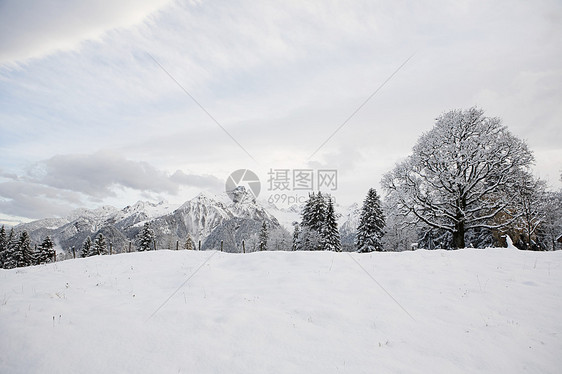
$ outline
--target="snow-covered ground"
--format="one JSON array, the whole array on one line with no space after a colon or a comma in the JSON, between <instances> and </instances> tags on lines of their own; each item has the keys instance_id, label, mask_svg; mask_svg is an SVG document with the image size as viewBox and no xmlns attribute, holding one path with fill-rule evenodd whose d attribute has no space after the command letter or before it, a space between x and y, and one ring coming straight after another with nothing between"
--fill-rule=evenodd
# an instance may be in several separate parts
<instances>
[{"instance_id":1,"label":"snow-covered ground","mask_svg":"<svg viewBox=\"0 0 562 374\"><path fill-rule=\"evenodd\" d=\"M336 253L276 252L241 254L183 251L162 251L87 258L34 267L0 271L0 373L405 373L561 373L562 366L562 252L526 252L509 249L473 250L359 254Z\"/></svg>"}]
</instances>

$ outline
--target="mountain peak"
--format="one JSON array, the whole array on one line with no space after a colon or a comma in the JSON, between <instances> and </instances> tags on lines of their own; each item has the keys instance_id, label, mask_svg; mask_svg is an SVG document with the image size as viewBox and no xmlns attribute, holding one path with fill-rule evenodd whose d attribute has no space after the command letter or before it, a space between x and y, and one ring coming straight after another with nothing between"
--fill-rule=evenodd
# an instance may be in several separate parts
<instances>
[{"instance_id":1,"label":"mountain peak","mask_svg":"<svg viewBox=\"0 0 562 374\"><path fill-rule=\"evenodd\" d=\"M232 190L231 193L232 201L237 204L240 203L256 203L256 200L253 194L249 191L243 186L238 186Z\"/></svg>"}]
</instances>

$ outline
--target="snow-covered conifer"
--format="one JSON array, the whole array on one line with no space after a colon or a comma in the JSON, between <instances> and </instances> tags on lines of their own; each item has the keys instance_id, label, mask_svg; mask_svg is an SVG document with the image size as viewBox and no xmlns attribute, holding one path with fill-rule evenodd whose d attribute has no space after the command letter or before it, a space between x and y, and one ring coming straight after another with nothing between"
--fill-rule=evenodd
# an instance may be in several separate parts
<instances>
[{"instance_id":1,"label":"snow-covered conifer","mask_svg":"<svg viewBox=\"0 0 562 374\"><path fill-rule=\"evenodd\" d=\"M146 222L143 227L138 236L139 251L148 251L152 249L153 249L153 244L155 237L154 233L150 226L151 225L147 222Z\"/></svg>"},{"instance_id":2,"label":"snow-covered conifer","mask_svg":"<svg viewBox=\"0 0 562 374\"><path fill-rule=\"evenodd\" d=\"M302 227L300 232L299 239L299 250L312 251L323 250L323 239L320 232L317 231L308 227Z\"/></svg>"},{"instance_id":3,"label":"snow-covered conifer","mask_svg":"<svg viewBox=\"0 0 562 374\"><path fill-rule=\"evenodd\" d=\"M269 235L267 225L265 219L262 224L262 225L259 236L259 242L258 246L260 251L266 251L268 248L268 241Z\"/></svg>"},{"instance_id":4,"label":"snow-covered conifer","mask_svg":"<svg viewBox=\"0 0 562 374\"><path fill-rule=\"evenodd\" d=\"M309 227L321 233L325 224L326 220L327 208L327 203L325 198L320 191L313 199L312 207L313 207L311 214L311 219L309 223Z\"/></svg>"},{"instance_id":5,"label":"snow-covered conifer","mask_svg":"<svg viewBox=\"0 0 562 374\"><path fill-rule=\"evenodd\" d=\"M339 232L332 199L328 196L326 206L325 219L322 228L322 235L324 250L327 250L341 252L342 249L340 236Z\"/></svg>"},{"instance_id":6,"label":"snow-covered conifer","mask_svg":"<svg viewBox=\"0 0 562 374\"><path fill-rule=\"evenodd\" d=\"M91 252L90 256L91 255L104 255L108 254L107 247L107 243L105 238L100 232L94 241Z\"/></svg>"},{"instance_id":7,"label":"snow-covered conifer","mask_svg":"<svg viewBox=\"0 0 562 374\"><path fill-rule=\"evenodd\" d=\"M3 267L6 269L11 269L17 267L17 256L16 252L17 248L17 237L12 227L10 231L6 240L6 251L5 251Z\"/></svg>"},{"instance_id":8,"label":"snow-covered conifer","mask_svg":"<svg viewBox=\"0 0 562 374\"><path fill-rule=\"evenodd\" d=\"M87 257L91 256L93 255L92 250L92 241L89 235L87 237L84 242L83 242L81 251L80 256L84 258Z\"/></svg>"},{"instance_id":9,"label":"snow-covered conifer","mask_svg":"<svg viewBox=\"0 0 562 374\"><path fill-rule=\"evenodd\" d=\"M306 202L303 208L302 213L301 227L311 227L313 219L312 218L312 214L314 207L315 202L316 204L316 194L313 192L309 194L309 198Z\"/></svg>"},{"instance_id":10,"label":"snow-covered conifer","mask_svg":"<svg viewBox=\"0 0 562 374\"><path fill-rule=\"evenodd\" d=\"M321 192L314 193L309 194L309 198L303 209L302 216L300 235L298 242L301 250L323 250L323 232L326 220L327 203Z\"/></svg>"},{"instance_id":11,"label":"snow-covered conifer","mask_svg":"<svg viewBox=\"0 0 562 374\"><path fill-rule=\"evenodd\" d=\"M47 236L40 245L36 254L36 262L39 264L50 262L53 260L54 256L54 244L50 236Z\"/></svg>"},{"instance_id":12,"label":"snow-covered conifer","mask_svg":"<svg viewBox=\"0 0 562 374\"><path fill-rule=\"evenodd\" d=\"M29 236L28 232L23 230L20 235L14 253L15 258L17 267L21 267L28 266L35 264L35 258L34 253Z\"/></svg>"},{"instance_id":13,"label":"snow-covered conifer","mask_svg":"<svg viewBox=\"0 0 562 374\"><path fill-rule=\"evenodd\" d=\"M300 226L298 222L293 222L293 229L294 227L293 235L292 246L292 250L295 251L300 249L300 238L299 240L300 232Z\"/></svg>"},{"instance_id":14,"label":"snow-covered conifer","mask_svg":"<svg viewBox=\"0 0 562 374\"><path fill-rule=\"evenodd\" d=\"M8 246L7 237L4 225L3 225L0 230L0 268L4 268L4 262L7 254Z\"/></svg>"},{"instance_id":15,"label":"snow-covered conifer","mask_svg":"<svg viewBox=\"0 0 562 374\"><path fill-rule=\"evenodd\" d=\"M187 250L193 250L195 249L195 245L193 240L192 239L191 235L188 232L186 240L183 247Z\"/></svg>"},{"instance_id":16,"label":"snow-covered conifer","mask_svg":"<svg viewBox=\"0 0 562 374\"><path fill-rule=\"evenodd\" d=\"M382 238L384 234L385 219L380 199L375 189L370 188L362 206L359 224L357 230L357 248L358 252L363 252L382 251Z\"/></svg>"}]
</instances>

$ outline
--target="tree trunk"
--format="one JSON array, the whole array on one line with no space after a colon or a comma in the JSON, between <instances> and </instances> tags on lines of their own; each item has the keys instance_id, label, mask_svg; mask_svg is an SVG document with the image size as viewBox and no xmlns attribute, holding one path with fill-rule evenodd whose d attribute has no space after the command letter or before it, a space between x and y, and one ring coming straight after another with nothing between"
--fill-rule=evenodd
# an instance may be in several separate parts
<instances>
[{"instance_id":1,"label":"tree trunk","mask_svg":"<svg viewBox=\"0 0 562 374\"><path fill-rule=\"evenodd\" d=\"M453 234L453 246L456 250L457 249L465 248L465 244L464 235L465 231L464 226L464 222L458 222L455 226L455 231L451 234Z\"/></svg>"}]
</instances>

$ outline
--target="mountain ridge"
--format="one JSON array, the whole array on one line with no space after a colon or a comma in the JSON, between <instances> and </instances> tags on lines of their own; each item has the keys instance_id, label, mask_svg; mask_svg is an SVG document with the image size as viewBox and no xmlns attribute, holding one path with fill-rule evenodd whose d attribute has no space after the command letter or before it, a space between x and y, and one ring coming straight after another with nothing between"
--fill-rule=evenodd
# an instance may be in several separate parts
<instances>
[{"instance_id":1,"label":"mountain ridge","mask_svg":"<svg viewBox=\"0 0 562 374\"><path fill-rule=\"evenodd\" d=\"M15 226L16 232L27 231L33 242L40 243L47 235L53 239L60 253L71 254L73 247L78 253L88 235L92 240L101 233L105 237L115 253L124 252L136 247L135 242L138 234L145 223L149 221L156 237L156 249L183 247L189 235L198 249L219 249L222 241L226 251L241 251L241 241L256 237L264 220L271 230L282 230L282 237L292 234L293 222L300 222L300 211L302 207L296 205L283 209L273 204L258 200L248 191L241 187L235 193L234 201L224 194L224 196L203 192L180 205L166 202L138 201L121 209L107 205L94 209L80 208L73 211L65 218L46 218ZM351 245L354 239L358 206L355 204L348 208L339 207L338 219L342 238Z\"/></svg>"}]
</instances>

